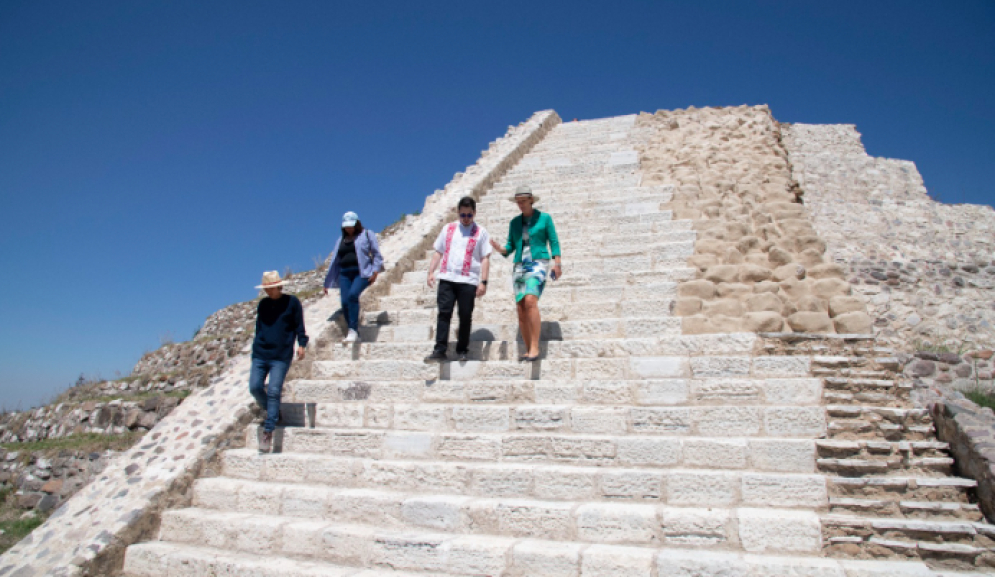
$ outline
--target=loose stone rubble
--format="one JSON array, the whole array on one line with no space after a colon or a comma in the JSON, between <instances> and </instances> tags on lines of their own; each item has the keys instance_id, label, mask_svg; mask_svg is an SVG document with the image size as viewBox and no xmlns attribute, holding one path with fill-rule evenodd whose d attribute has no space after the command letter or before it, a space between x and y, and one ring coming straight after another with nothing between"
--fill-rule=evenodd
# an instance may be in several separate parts
<instances>
[{"instance_id":1,"label":"loose stone rubble","mask_svg":"<svg viewBox=\"0 0 995 577\"><path fill-rule=\"evenodd\" d=\"M822 258L829 246L813 226L781 144L780 128L764 107L680 111L561 124L554 112L539 113L492 146L479 163L427 200L421 215L407 218L383 245L389 268L364 298L363 343L343 347L333 299L320 299L306 308L308 328L317 336L309 362L299 363L285 390L284 419L271 454L258 454L259 422L249 424L246 357L239 356L209 389L194 394L32 535L0 559L0 575L97 575L120 570L128 577L172 575L507 576L941 576L992 571L995 532L971 498L979 483L955 476L949 445L936 439L932 415L915 403L931 386L908 377L904 353L876 341L859 302L832 299L851 296L851 283ZM509 199L518 184L530 184L556 222L564 252L564 276L543 294L542 360L522 365L510 286L510 262L495 257L489 292L477 305L469 361L426 365L420 360L432 347L436 299L424 283L432 241L464 193L477 197L479 221L500 240L516 210ZM245 447L223 450L216 440L240 435ZM775 281L775 271L787 264L796 272Z\"/></svg>"}]
</instances>

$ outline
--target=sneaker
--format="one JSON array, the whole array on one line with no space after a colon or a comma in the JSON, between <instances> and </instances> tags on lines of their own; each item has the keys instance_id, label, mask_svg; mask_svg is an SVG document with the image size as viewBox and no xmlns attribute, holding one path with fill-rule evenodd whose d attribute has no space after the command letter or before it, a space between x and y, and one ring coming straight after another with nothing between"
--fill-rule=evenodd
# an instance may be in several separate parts
<instances>
[{"instance_id":1,"label":"sneaker","mask_svg":"<svg viewBox=\"0 0 995 577\"><path fill-rule=\"evenodd\" d=\"M259 443L259 453L267 453L271 451L272 447L273 431L268 431L263 433Z\"/></svg>"},{"instance_id":2,"label":"sneaker","mask_svg":"<svg viewBox=\"0 0 995 577\"><path fill-rule=\"evenodd\" d=\"M349 329L348 333L342 342L347 344L354 343L359 341L359 336L358 332L352 329Z\"/></svg>"},{"instance_id":3,"label":"sneaker","mask_svg":"<svg viewBox=\"0 0 995 577\"><path fill-rule=\"evenodd\" d=\"M424 359L424 363L440 363L448 361L448 358L445 352L435 351Z\"/></svg>"}]
</instances>

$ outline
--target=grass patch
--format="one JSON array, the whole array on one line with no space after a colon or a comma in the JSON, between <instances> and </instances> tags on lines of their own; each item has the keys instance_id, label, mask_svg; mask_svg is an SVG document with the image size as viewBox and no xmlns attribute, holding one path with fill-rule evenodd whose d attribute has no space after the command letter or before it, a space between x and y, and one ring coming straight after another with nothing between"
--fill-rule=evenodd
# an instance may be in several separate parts
<instances>
[{"instance_id":1,"label":"grass patch","mask_svg":"<svg viewBox=\"0 0 995 577\"><path fill-rule=\"evenodd\" d=\"M995 410L995 396L991 393L985 392L979 389L974 389L962 393L970 400L981 407L986 407Z\"/></svg>"},{"instance_id":2,"label":"grass patch","mask_svg":"<svg viewBox=\"0 0 995 577\"><path fill-rule=\"evenodd\" d=\"M144 432L136 431L131 431L127 433L116 435L107 435L91 433L27 442L4 443L0 445L4 450L20 452L20 457L28 459L34 454L41 453L44 457L54 456L64 450L90 452L102 452L106 450L121 451L128 449L143 436Z\"/></svg>"},{"instance_id":3,"label":"grass patch","mask_svg":"<svg viewBox=\"0 0 995 577\"><path fill-rule=\"evenodd\" d=\"M26 518L21 518L25 511L17 507L14 502L14 487L6 487L0 491L0 529L2 533L0 537L0 554L5 552L39 526L47 519L48 515L36 512L34 516Z\"/></svg>"},{"instance_id":4,"label":"grass patch","mask_svg":"<svg viewBox=\"0 0 995 577\"><path fill-rule=\"evenodd\" d=\"M116 400L135 402L143 401L151 398L162 397L174 397L183 400L193 392L187 388L182 390L175 390L167 392L153 391L146 391L131 393L125 393L114 395L107 395L87 397L82 397L74 401L79 403L93 401L100 403L104 403Z\"/></svg>"}]
</instances>

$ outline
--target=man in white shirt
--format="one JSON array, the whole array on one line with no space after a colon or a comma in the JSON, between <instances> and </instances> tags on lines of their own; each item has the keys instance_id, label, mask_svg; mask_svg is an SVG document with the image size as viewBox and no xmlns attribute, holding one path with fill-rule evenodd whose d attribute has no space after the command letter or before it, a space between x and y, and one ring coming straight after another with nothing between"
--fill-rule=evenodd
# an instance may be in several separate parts
<instances>
[{"instance_id":1,"label":"man in white shirt","mask_svg":"<svg viewBox=\"0 0 995 577\"><path fill-rule=\"evenodd\" d=\"M446 362L451 319L454 308L458 305L459 325L456 352L460 361L467 361L471 326L471 319L476 297L481 297L486 294L489 270L489 256L492 251L489 235L485 229L475 223L476 203L471 197L463 197L458 204L459 221L445 225L434 243L435 252L430 263L427 279L428 287L434 287L436 283L435 269L439 266L437 299L438 311L435 347L433 353L425 358L426 362Z\"/></svg>"}]
</instances>

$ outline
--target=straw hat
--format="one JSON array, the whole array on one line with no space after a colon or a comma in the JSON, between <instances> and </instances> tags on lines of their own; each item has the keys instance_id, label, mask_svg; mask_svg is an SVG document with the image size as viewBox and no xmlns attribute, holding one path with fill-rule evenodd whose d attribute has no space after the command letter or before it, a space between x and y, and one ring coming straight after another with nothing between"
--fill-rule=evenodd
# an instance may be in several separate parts
<instances>
[{"instance_id":1,"label":"straw hat","mask_svg":"<svg viewBox=\"0 0 995 577\"><path fill-rule=\"evenodd\" d=\"M533 194L531 188L526 185L522 185L517 188L514 196L510 200L515 203L519 197L529 197L533 199L533 205L539 201L539 197Z\"/></svg>"},{"instance_id":2,"label":"straw hat","mask_svg":"<svg viewBox=\"0 0 995 577\"><path fill-rule=\"evenodd\" d=\"M255 287L257 289L263 289L279 287L285 285L286 281L281 279L278 271L265 271L262 277L262 284Z\"/></svg>"}]
</instances>

